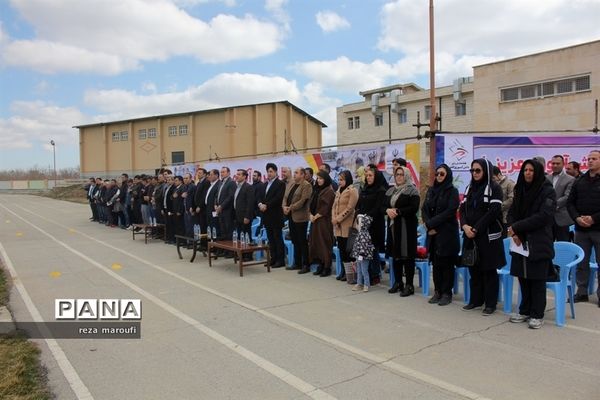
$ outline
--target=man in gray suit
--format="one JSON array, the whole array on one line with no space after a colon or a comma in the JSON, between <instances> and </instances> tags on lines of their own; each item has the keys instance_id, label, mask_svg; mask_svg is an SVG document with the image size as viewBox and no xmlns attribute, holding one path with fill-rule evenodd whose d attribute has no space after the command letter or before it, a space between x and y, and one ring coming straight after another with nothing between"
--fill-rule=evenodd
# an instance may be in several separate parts
<instances>
[{"instance_id":1,"label":"man in gray suit","mask_svg":"<svg viewBox=\"0 0 600 400\"><path fill-rule=\"evenodd\" d=\"M554 155L551 160L552 174L547 176L548 180L552 183L556 193L557 207L555 214L555 221L553 227L554 241L569 241L569 226L574 223L569 214L566 206L571 188L575 179L564 171L564 158L560 155Z\"/></svg>"}]
</instances>

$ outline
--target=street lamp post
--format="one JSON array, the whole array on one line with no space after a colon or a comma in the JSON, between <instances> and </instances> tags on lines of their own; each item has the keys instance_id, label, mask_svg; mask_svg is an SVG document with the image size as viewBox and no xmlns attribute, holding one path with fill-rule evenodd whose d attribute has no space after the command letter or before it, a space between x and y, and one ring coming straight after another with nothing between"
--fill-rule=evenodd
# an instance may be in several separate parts
<instances>
[{"instance_id":1,"label":"street lamp post","mask_svg":"<svg viewBox=\"0 0 600 400\"><path fill-rule=\"evenodd\" d=\"M54 188L56 188L57 176L56 170L56 166L55 147L55 141L51 139L50 143L53 147L53 160L54 178Z\"/></svg>"}]
</instances>

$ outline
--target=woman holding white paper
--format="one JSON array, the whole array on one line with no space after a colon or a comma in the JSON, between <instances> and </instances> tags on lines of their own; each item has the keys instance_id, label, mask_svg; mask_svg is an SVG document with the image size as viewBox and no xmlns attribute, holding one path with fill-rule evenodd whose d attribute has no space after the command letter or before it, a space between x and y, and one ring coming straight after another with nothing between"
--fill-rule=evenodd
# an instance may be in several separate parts
<instances>
[{"instance_id":1,"label":"woman holding white paper","mask_svg":"<svg viewBox=\"0 0 600 400\"><path fill-rule=\"evenodd\" d=\"M508 226L508 235L512 238L513 246L511 268L511 275L518 277L522 295L519 313L511 316L510 321L515 323L528 322L530 328L539 329L543 323L544 312L546 305L546 282L554 254L552 226L553 226L556 195L552 185L545 177L543 166L534 160L526 160L522 165L515 188L514 200L507 217Z\"/></svg>"}]
</instances>

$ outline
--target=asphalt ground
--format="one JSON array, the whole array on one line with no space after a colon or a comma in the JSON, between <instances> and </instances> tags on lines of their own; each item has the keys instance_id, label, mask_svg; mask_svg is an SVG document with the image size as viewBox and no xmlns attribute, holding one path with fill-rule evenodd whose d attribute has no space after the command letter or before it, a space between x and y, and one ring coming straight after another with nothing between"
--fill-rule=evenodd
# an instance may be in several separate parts
<instances>
[{"instance_id":1,"label":"asphalt ground","mask_svg":"<svg viewBox=\"0 0 600 400\"><path fill-rule=\"evenodd\" d=\"M210 269L202 254L190 264L191 251L185 250L183 261L178 258L175 247L155 240L145 244L139 235L134 242L130 232L89 222L89 206L33 196L0 194L0 254L14 279L10 308L18 322L54 321L54 300L67 298L88 299L124 298L142 300L141 339L34 339L42 349L42 361L49 371L50 386L59 399L489 399L600 399L600 312L594 295L589 303L576 303L576 320L567 312L567 327L559 328L554 323L553 298L549 295L545 324L541 330L529 330L526 324L512 324L500 310L486 318L479 311L461 312L462 297L458 294L450 306L429 305L418 287L415 296L404 298L387 293L387 277L367 293L355 292L345 283L275 268L270 274L262 266L247 267L242 278L232 260L219 258Z\"/></svg>"}]
</instances>

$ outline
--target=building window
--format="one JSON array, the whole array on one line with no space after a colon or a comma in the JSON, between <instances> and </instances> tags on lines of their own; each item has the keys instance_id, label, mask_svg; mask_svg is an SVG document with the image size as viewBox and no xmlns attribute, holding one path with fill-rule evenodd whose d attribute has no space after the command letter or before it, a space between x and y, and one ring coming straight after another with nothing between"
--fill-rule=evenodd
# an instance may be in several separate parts
<instances>
[{"instance_id":1,"label":"building window","mask_svg":"<svg viewBox=\"0 0 600 400\"><path fill-rule=\"evenodd\" d=\"M147 137L150 138L155 138L157 137L156 128L150 128L149 130L148 128Z\"/></svg>"},{"instance_id":2,"label":"building window","mask_svg":"<svg viewBox=\"0 0 600 400\"><path fill-rule=\"evenodd\" d=\"M351 117L349 118L348 119L348 129L350 130L354 129L354 119L355 118Z\"/></svg>"},{"instance_id":3,"label":"building window","mask_svg":"<svg viewBox=\"0 0 600 400\"><path fill-rule=\"evenodd\" d=\"M188 134L188 132L187 125L180 125L179 128L179 134L180 136L184 136Z\"/></svg>"},{"instance_id":4,"label":"building window","mask_svg":"<svg viewBox=\"0 0 600 400\"><path fill-rule=\"evenodd\" d=\"M128 132L126 131L121 131L120 134L120 140L123 141L127 141L128 139Z\"/></svg>"},{"instance_id":5,"label":"building window","mask_svg":"<svg viewBox=\"0 0 600 400\"><path fill-rule=\"evenodd\" d=\"M140 129L138 132L139 141L140 140L145 140L147 137L146 129Z\"/></svg>"},{"instance_id":6,"label":"building window","mask_svg":"<svg viewBox=\"0 0 600 400\"><path fill-rule=\"evenodd\" d=\"M509 88L501 89L500 94L501 102L507 102L533 99L553 96L565 94L572 94L591 90L590 81L590 74L581 76L532 84Z\"/></svg>"},{"instance_id":7,"label":"building window","mask_svg":"<svg viewBox=\"0 0 600 400\"><path fill-rule=\"evenodd\" d=\"M455 116L462 116L466 115L466 102L456 102L455 105Z\"/></svg>"},{"instance_id":8,"label":"building window","mask_svg":"<svg viewBox=\"0 0 600 400\"><path fill-rule=\"evenodd\" d=\"M400 124L404 124L408 122L407 119L407 109L400 109L398 115L399 122Z\"/></svg>"},{"instance_id":9,"label":"building window","mask_svg":"<svg viewBox=\"0 0 600 400\"><path fill-rule=\"evenodd\" d=\"M118 142L120 139L120 132L112 132L112 141L114 142Z\"/></svg>"},{"instance_id":10,"label":"building window","mask_svg":"<svg viewBox=\"0 0 600 400\"><path fill-rule=\"evenodd\" d=\"M170 137L177 136L177 126L169 126L168 131L169 131L169 135Z\"/></svg>"},{"instance_id":11,"label":"building window","mask_svg":"<svg viewBox=\"0 0 600 400\"><path fill-rule=\"evenodd\" d=\"M356 116L355 118L354 116L354 125L355 129L360 129L360 117Z\"/></svg>"},{"instance_id":12,"label":"building window","mask_svg":"<svg viewBox=\"0 0 600 400\"><path fill-rule=\"evenodd\" d=\"M376 113L374 123L375 121L375 126L383 126L384 121L383 118L383 114L377 114Z\"/></svg>"},{"instance_id":13,"label":"building window","mask_svg":"<svg viewBox=\"0 0 600 400\"><path fill-rule=\"evenodd\" d=\"M430 105L426 105L424 108L424 120L429 121L431 117L431 107Z\"/></svg>"},{"instance_id":14,"label":"building window","mask_svg":"<svg viewBox=\"0 0 600 400\"><path fill-rule=\"evenodd\" d=\"M176 152L172 152L172 164L183 164L184 162L185 157L184 156L184 151L174 151Z\"/></svg>"}]
</instances>

